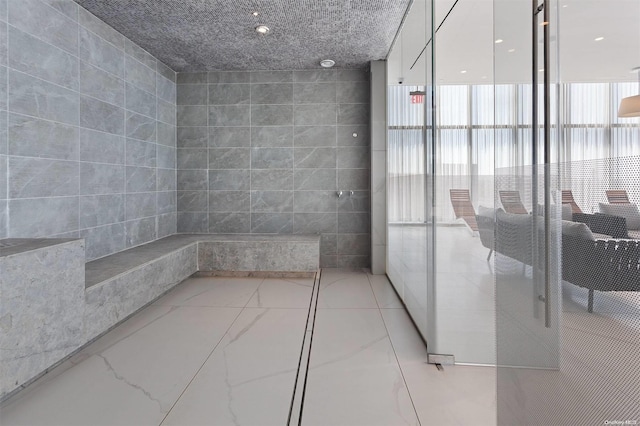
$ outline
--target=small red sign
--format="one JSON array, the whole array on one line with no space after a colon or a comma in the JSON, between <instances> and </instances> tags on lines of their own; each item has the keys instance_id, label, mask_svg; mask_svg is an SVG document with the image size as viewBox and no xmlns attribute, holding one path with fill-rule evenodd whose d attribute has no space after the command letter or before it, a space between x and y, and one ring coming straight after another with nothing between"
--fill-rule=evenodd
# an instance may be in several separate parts
<instances>
[{"instance_id":1,"label":"small red sign","mask_svg":"<svg viewBox=\"0 0 640 426\"><path fill-rule=\"evenodd\" d=\"M411 104L420 104L424 103L424 99L425 95L411 95Z\"/></svg>"}]
</instances>

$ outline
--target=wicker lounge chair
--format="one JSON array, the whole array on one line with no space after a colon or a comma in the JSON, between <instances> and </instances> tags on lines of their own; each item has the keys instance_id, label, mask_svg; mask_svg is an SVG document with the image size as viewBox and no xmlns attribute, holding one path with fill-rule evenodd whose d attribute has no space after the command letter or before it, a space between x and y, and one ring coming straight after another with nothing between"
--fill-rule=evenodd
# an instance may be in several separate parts
<instances>
[{"instance_id":1,"label":"wicker lounge chair","mask_svg":"<svg viewBox=\"0 0 640 426\"><path fill-rule=\"evenodd\" d=\"M607 190L606 195L609 203L614 204L629 204L630 202L626 190Z\"/></svg>"},{"instance_id":2,"label":"wicker lounge chair","mask_svg":"<svg viewBox=\"0 0 640 426\"><path fill-rule=\"evenodd\" d=\"M503 207L506 212L514 214L528 214L528 212L524 206L521 200L519 191L499 191L500 200Z\"/></svg>"}]
</instances>

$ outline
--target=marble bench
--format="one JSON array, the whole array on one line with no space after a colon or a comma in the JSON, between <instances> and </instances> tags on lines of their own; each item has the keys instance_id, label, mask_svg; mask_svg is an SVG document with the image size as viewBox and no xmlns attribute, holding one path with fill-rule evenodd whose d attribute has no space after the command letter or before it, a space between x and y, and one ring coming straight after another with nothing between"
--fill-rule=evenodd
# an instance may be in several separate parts
<instances>
[{"instance_id":1,"label":"marble bench","mask_svg":"<svg viewBox=\"0 0 640 426\"><path fill-rule=\"evenodd\" d=\"M0 240L0 330L2 337L0 348L0 400L4 399L82 347L107 331L193 274L228 275L312 276L319 268L320 235L247 235L177 234L89 262L84 263L84 240Z\"/></svg>"}]
</instances>

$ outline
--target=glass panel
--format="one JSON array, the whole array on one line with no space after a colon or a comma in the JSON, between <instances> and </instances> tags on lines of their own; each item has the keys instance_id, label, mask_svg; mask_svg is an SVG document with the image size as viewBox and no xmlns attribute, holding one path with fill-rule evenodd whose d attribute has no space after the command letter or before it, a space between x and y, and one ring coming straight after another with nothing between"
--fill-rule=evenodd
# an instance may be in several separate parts
<instances>
[{"instance_id":1,"label":"glass panel","mask_svg":"<svg viewBox=\"0 0 640 426\"><path fill-rule=\"evenodd\" d=\"M640 361L637 355L640 348L640 232L636 235L619 215L632 205L611 205L605 191L622 190L632 204L640 201L640 118L617 118L617 109L621 98L638 94L637 75L629 72L631 68L640 65L640 2L623 0L545 1L549 19L533 11L543 0L494 0L494 34L502 43L494 43L494 67L496 83L495 179L496 207L515 210L515 202L505 196L520 197L522 213L497 212L494 220L497 327L497 418L500 425L573 425L634 424L640 420ZM549 131L550 165L544 167L545 118L543 77L549 75ZM499 87L514 86L513 103L497 102ZM544 28L549 31L550 66L543 66ZM539 32L534 40L533 27ZM549 220L540 215L547 211ZM546 318L545 305L550 307Z\"/></svg>"},{"instance_id":2,"label":"glass panel","mask_svg":"<svg viewBox=\"0 0 640 426\"><path fill-rule=\"evenodd\" d=\"M429 253L432 249L428 228L430 220L430 210L427 204L427 175L430 166L425 162L431 139L427 130L430 112L426 107L431 104L430 86L427 77L430 73L432 43L427 43L431 32L431 1L421 0L413 2L402 29L388 58L387 68L388 86L388 259L387 274L406 306L408 311L424 338L428 340L428 289Z\"/></svg>"}]
</instances>

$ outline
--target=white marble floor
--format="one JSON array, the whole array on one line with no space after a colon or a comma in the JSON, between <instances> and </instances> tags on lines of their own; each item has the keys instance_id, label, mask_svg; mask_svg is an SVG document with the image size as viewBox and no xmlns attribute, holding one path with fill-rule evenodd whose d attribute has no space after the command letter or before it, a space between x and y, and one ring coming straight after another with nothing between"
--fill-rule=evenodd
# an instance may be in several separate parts
<instances>
[{"instance_id":1,"label":"white marble floor","mask_svg":"<svg viewBox=\"0 0 640 426\"><path fill-rule=\"evenodd\" d=\"M288 418L313 287L313 279L191 278L4 403L0 408L0 425L286 425ZM323 270L318 300L301 421L305 425L495 425L495 369L486 367L454 366L441 371L426 363L426 349L385 277L371 275L363 271Z\"/></svg>"}]
</instances>

